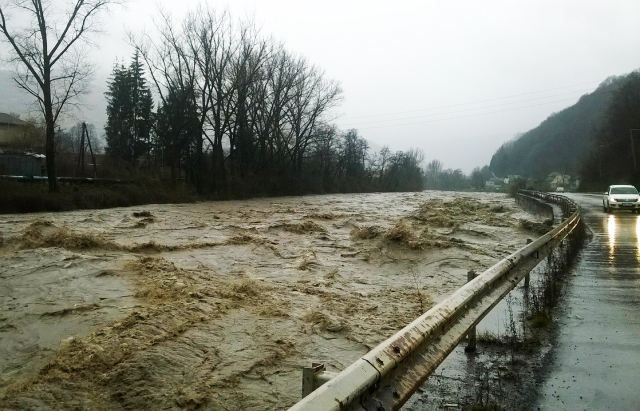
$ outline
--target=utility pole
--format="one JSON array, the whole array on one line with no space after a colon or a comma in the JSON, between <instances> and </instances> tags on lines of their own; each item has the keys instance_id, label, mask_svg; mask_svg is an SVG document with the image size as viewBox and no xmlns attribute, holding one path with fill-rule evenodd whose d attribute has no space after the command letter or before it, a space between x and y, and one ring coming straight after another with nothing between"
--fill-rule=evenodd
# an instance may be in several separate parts
<instances>
[{"instance_id":1,"label":"utility pole","mask_svg":"<svg viewBox=\"0 0 640 411\"><path fill-rule=\"evenodd\" d=\"M637 159L635 145L634 134L633 136L634 131L640 131L640 129L635 128L631 128L633 129L630 129L630 142L632 155L633 161L634 169L637 173Z\"/></svg>"},{"instance_id":2,"label":"utility pole","mask_svg":"<svg viewBox=\"0 0 640 411\"><path fill-rule=\"evenodd\" d=\"M81 132L81 137L79 151L77 170L76 174L80 177L84 177L85 164L85 126L83 122L83 126Z\"/></svg>"},{"instance_id":3,"label":"utility pole","mask_svg":"<svg viewBox=\"0 0 640 411\"><path fill-rule=\"evenodd\" d=\"M91 141L88 131L87 127L86 122L83 122L83 134L86 134L86 138L92 160L93 168L93 177L97 179L97 171L96 158L94 152L92 148Z\"/></svg>"},{"instance_id":4,"label":"utility pole","mask_svg":"<svg viewBox=\"0 0 640 411\"><path fill-rule=\"evenodd\" d=\"M85 176L85 146L88 146L90 153L93 166L93 177L96 178L97 176L97 171L96 158L92 148L91 141L86 123L87 122L83 122L82 125L81 134L80 149L78 161L78 174L83 177Z\"/></svg>"}]
</instances>

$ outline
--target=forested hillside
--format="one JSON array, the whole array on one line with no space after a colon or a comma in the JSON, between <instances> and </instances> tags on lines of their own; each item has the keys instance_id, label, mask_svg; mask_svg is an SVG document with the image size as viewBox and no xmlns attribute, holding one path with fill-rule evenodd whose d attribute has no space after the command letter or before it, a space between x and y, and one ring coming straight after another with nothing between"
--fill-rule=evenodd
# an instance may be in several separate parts
<instances>
[{"instance_id":1,"label":"forested hillside","mask_svg":"<svg viewBox=\"0 0 640 411\"><path fill-rule=\"evenodd\" d=\"M622 77L613 77L606 80L593 92L582 96L578 102L572 106L550 116L537 127L527 132L517 139L506 143L498 149L491 159L490 168L497 176L503 176L515 174L535 178L543 178L553 171L576 175L580 172L583 163L590 154L592 146L598 132L602 126L615 91L625 83L627 76Z\"/></svg>"},{"instance_id":2,"label":"forested hillside","mask_svg":"<svg viewBox=\"0 0 640 411\"><path fill-rule=\"evenodd\" d=\"M636 185L640 185L640 175L638 171L640 164L640 72L634 72L619 80L603 120L595 133L589 154L580 168L580 176L582 180L582 189L591 190L600 190L611 184L628 183Z\"/></svg>"}]
</instances>

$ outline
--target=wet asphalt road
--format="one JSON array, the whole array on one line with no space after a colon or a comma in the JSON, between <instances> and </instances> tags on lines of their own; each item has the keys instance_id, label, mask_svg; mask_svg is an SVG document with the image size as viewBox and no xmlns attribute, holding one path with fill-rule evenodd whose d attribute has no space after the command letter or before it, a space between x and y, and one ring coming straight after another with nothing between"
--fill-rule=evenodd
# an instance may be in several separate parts
<instances>
[{"instance_id":1,"label":"wet asphalt road","mask_svg":"<svg viewBox=\"0 0 640 411\"><path fill-rule=\"evenodd\" d=\"M603 212L600 196L571 194L572 198L581 206L585 220L593 234L593 238L580 255L567 290L564 306L558 316L559 329L552 361L542 383L538 399L533 409L548 410L640 410L640 216L626 211L608 215Z\"/></svg>"}]
</instances>

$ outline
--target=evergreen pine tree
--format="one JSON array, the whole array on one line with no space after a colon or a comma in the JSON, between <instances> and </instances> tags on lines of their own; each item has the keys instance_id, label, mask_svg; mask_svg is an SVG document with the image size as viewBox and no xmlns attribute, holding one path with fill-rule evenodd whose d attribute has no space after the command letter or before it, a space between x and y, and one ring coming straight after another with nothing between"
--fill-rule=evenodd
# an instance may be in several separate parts
<instances>
[{"instance_id":1,"label":"evergreen pine tree","mask_svg":"<svg viewBox=\"0 0 640 411\"><path fill-rule=\"evenodd\" d=\"M106 95L108 100L107 111L107 124L105 129L107 142L107 152L110 157L134 164L142 157L149 154L151 147L151 139L153 102L151 92L144 77L144 69L140 61L139 54L137 50L128 68L123 65L115 66Z\"/></svg>"},{"instance_id":2,"label":"evergreen pine tree","mask_svg":"<svg viewBox=\"0 0 640 411\"><path fill-rule=\"evenodd\" d=\"M113 70L111 79L108 85L107 98L107 121L105 129L106 134L107 146L106 150L108 155L114 159L120 159L128 162L132 162L132 154L129 148L131 137L130 128L131 95L130 90L129 71L122 65L116 65Z\"/></svg>"},{"instance_id":3,"label":"evergreen pine tree","mask_svg":"<svg viewBox=\"0 0 640 411\"><path fill-rule=\"evenodd\" d=\"M132 136L132 151L134 160L149 153L151 146L152 115L153 103L151 92L144 77L144 69L140 61L139 52L136 50L129 68L130 81L131 87L131 118L130 123L132 128L131 132Z\"/></svg>"}]
</instances>

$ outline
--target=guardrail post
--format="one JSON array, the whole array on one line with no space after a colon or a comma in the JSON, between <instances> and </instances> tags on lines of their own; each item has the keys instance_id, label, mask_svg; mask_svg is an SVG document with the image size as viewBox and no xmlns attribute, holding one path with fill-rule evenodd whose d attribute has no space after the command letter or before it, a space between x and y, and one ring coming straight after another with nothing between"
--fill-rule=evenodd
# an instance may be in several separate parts
<instances>
[{"instance_id":1,"label":"guardrail post","mask_svg":"<svg viewBox=\"0 0 640 411\"><path fill-rule=\"evenodd\" d=\"M312 363L312 367L303 367L302 380L302 398L304 398L311 393L334 377L335 377L335 373L326 371L324 363Z\"/></svg>"},{"instance_id":2,"label":"guardrail post","mask_svg":"<svg viewBox=\"0 0 640 411\"><path fill-rule=\"evenodd\" d=\"M528 272L525 276L524 283L524 287L528 289L529 288L530 278L530 273ZM529 244L533 242L533 240L531 239L527 239L526 243Z\"/></svg>"},{"instance_id":3,"label":"guardrail post","mask_svg":"<svg viewBox=\"0 0 640 411\"><path fill-rule=\"evenodd\" d=\"M476 348L476 326L499 301L521 282L527 272L535 268L545 254L553 250L559 242L572 233L581 220L578 209L569 218L528 246L524 246L488 269L478 276L472 271L468 273L469 282L446 299L440 302L350 365L339 374L325 372L322 364L314 364L303 372L304 398L290 409L295 411L312 410L361 408L374 409L399 409L459 344L466 335L469 346L464 350L469 352ZM555 197L539 193L530 193L534 197L549 198ZM322 385L331 379L333 383ZM562 198L567 202L572 200Z\"/></svg>"},{"instance_id":4,"label":"guardrail post","mask_svg":"<svg viewBox=\"0 0 640 411\"><path fill-rule=\"evenodd\" d=\"M312 367L303 367L302 380L302 399L308 395L315 390L315 374L320 371L324 370L324 364L316 363L312 363Z\"/></svg>"},{"instance_id":5,"label":"guardrail post","mask_svg":"<svg viewBox=\"0 0 640 411\"><path fill-rule=\"evenodd\" d=\"M476 333L476 328L474 325L469 331L467 335L467 345L465 348L465 353L474 353L476 350L476 340L477 342ZM476 278L477 274L474 270L470 270L467 274L467 282L469 282Z\"/></svg>"}]
</instances>

